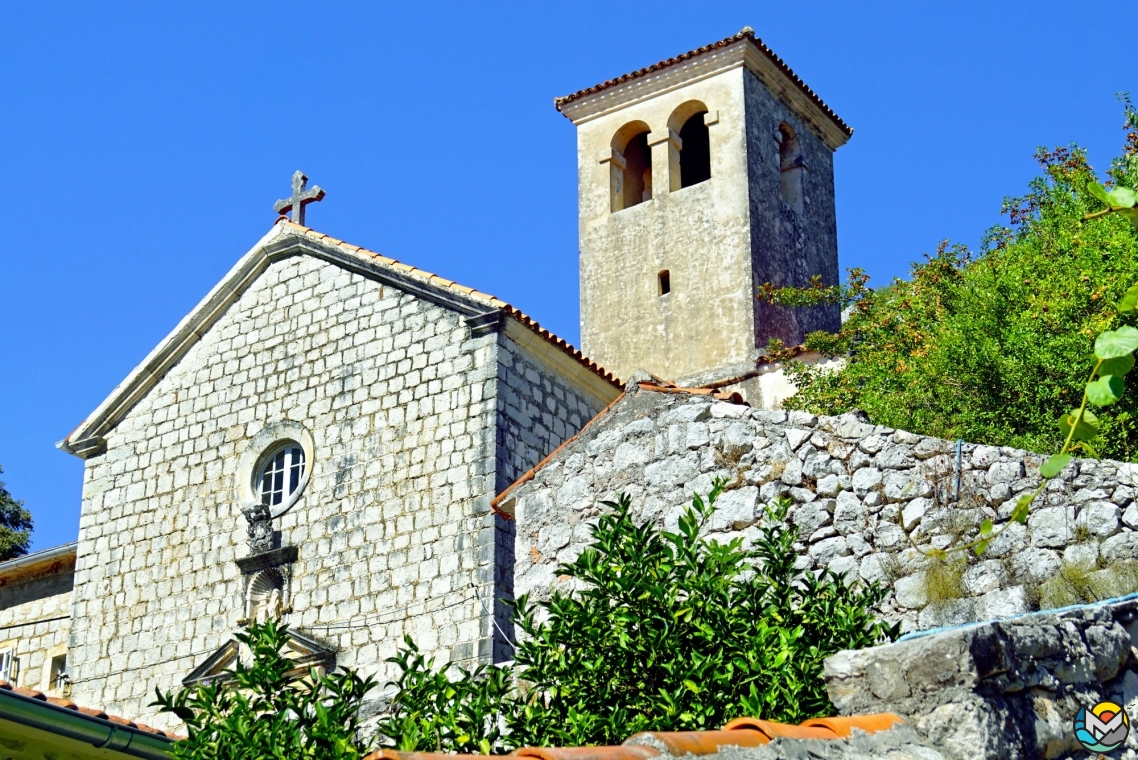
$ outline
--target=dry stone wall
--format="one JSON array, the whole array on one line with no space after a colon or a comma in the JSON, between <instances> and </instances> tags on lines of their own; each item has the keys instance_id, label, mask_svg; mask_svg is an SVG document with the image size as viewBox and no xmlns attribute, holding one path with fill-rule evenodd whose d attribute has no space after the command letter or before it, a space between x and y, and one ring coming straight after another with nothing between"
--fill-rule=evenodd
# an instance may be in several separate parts
<instances>
[{"instance_id":1,"label":"dry stone wall","mask_svg":"<svg viewBox=\"0 0 1138 760\"><path fill-rule=\"evenodd\" d=\"M946 548L974 536L982 519L991 518L999 529L1007 522L1016 495L1038 486L1041 456L1013 449L965 444L945 441L872 425L856 416L818 417L804 413L759 410L694 394L650 392L631 383L628 394L526 482L509 493L517 519L515 591L541 597L559 583L554 567L576 556L589 540L589 524L599 513L601 501L621 492L631 495L637 517L672 529L693 492L707 493L716 477L729 481L707 533L722 538L753 538L764 505L782 495L795 502L787 518L799 530L802 567L834 570L852 580L879 581L891 590L880 612L909 631L1013 615L1041 605L1080 601L1079 593L1098 599L1138 588L1134 562L1138 557L1138 506L1133 501L1138 467L1118 462L1077 459L1037 499L1027 525L1011 524L979 559L966 553L959 562L937 562L926 556L929 547Z\"/></svg>"}]
</instances>

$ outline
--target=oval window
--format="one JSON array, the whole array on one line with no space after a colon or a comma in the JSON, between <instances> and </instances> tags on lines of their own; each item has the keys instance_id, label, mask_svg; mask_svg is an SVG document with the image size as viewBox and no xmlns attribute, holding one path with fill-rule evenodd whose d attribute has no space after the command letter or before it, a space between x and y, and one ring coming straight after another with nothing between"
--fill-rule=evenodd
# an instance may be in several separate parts
<instances>
[{"instance_id":1,"label":"oval window","mask_svg":"<svg viewBox=\"0 0 1138 760\"><path fill-rule=\"evenodd\" d=\"M277 506L288 500L300 487L304 480L305 468L305 454L301 445L293 441L288 441L271 452L260 469L257 482L257 490L262 504L271 507Z\"/></svg>"}]
</instances>

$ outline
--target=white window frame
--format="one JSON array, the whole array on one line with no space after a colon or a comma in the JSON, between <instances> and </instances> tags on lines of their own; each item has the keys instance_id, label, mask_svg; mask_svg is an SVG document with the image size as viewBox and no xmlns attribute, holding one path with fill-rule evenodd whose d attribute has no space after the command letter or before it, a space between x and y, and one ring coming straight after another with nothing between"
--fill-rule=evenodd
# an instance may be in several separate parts
<instances>
[{"instance_id":1,"label":"white window frame","mask_svg":"<svg viewBox=\"0 0 1138 760\"><path fill-rule=\"evenodd\" d=\"M303 446L296 441L289 441L272 449L265 458L257 474L257 491L262 503L271 508L289 503L291 499L303 486L308 463ZM274 476L277 483L269 480ZM266 488L271 482L271 487Z\"/></svg>"},{"instance_id":2,"label":"white window frame","mask_svg":"<svg viewBox=\"0 0 1138 760\"><path fill-rule=\"evenodd\" d=\"M0 650L0 680L6 681L15 687L19 673L19 660L16 656L14 647Z\"/></svg>"},{"instance_id":3,"label":"white window frame","mask_svg":"<svg viewBox=\"0 0 1138 760\"><path fill-rule=\"evenodd\" d=\"M59 655L49 656L47 660L49 671L49 689L54 690L62 690L70 680L67 674L68 663L67 665L68 654L64 653ZM55 661L61 658L63 660L61 669L52 676L52 671L55 667Z\"/></svg>"}]
</instances>

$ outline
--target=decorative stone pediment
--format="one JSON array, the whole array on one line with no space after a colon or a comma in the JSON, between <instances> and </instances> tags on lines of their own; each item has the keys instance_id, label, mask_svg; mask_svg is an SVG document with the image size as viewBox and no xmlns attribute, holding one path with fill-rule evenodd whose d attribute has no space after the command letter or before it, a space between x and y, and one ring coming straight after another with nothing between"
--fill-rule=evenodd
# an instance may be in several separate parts
<instances>
[{"instance_id":1,"label":"decorative stone pediment","mask_svg":"<svg viewBox=\"0 0 1138 760\"><path fill-rule=\"evenodd\" d=\"M234 670L239 658L248 658L248 651L237 639L230 639L202 662L183 679L182 684L187 687L202 682L219 681L225 682L231 680L230 671ZM283 653L284 657L295 663L296 667L285 675L296 677L306 675L310 667L315 666L329 670L335 667L335 652L330 648L313 639L290 631L285 649Z\"/></svg>"}]
</instances>

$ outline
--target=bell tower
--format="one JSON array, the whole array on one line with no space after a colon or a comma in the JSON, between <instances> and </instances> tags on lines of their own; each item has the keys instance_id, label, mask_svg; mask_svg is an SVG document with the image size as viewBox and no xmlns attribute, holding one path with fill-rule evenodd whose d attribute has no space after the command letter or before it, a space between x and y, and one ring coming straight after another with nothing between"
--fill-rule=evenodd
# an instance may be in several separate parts
<instances>
[{"instance_id":1,"label":"bell tower","mask_svg":"<svg viewBox=\"0 0 1138 760\"><path fill-rule=\"evenodd\" d=\"M732 37L556 100L556 107L576 125L578 146L581 325L583 353L623 379L639 368L682 385L700 385L752 373L772 337L794 347L813 330L836 330L840 325L839 307L780 308L756 301L756 289L764 283L803 285L817 273L827 285L838 283L833 154L853 132L747 27Z\"/></svg>"}]
</instances>

